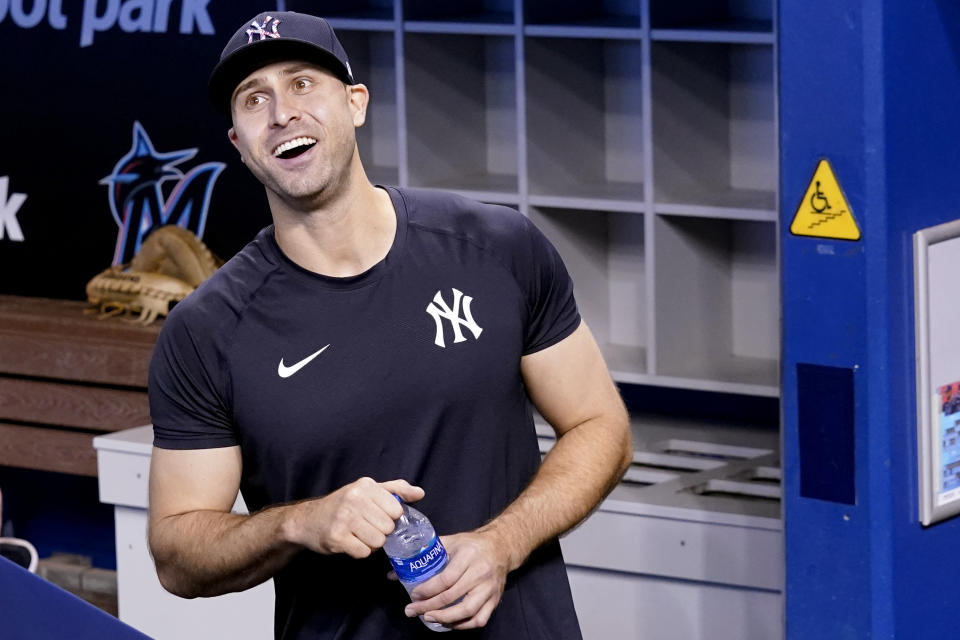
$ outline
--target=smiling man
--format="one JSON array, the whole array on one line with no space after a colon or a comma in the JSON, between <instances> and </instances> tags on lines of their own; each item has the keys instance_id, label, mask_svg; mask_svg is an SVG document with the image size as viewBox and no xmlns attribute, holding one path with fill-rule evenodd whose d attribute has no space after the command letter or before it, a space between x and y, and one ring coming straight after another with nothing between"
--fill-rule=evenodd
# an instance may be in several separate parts
<instances>
[{"instance_id":1,"label":"smiling man","mask_svg":"<svg viewBox=\"0 0 960 640\"><path fill-rule=\"evenodd\" d=\"M482 204L444 193L375 186L365 176L354 133L364 122L370 93L354 79L346 54L328 23L310 15L283 12L258 15L232 36L210 78L213 105L233 119L228 134L244 163L265 187L273 223L174 310L166 320L151 362L149 391L155 438L151 468L149 540L163 587L183 597L210 596L248 588L273 577L276 590L275 637L359 639L422 638L432 633L416 619L421 614L469 637L559 640L580 637L557 537L583 519L617 483L632 454L627 416L593 338L577 312L571 281L556 251L525 217L510 208ZM395 493L429 515L450 555L445 571L417 587L410 602L401 586L387 577L388 563L380 550L401 511ZM541 465L530 401L557 431L557 443ZM239 488L252 515L230 513Z\"/></svg>"}]
</instances>

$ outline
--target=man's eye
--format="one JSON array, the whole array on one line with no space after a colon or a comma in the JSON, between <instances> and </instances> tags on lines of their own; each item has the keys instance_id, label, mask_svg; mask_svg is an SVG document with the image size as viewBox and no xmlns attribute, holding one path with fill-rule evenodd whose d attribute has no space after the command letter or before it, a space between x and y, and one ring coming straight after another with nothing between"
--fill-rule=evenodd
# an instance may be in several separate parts
<instances>
[{"instance_id":1,"label":"man's eye","mask_svg":"<svg viewBox=\"0 0 960 640\"><path fill-rule=\"evenodd\" d=\"M294 81L294 87L298 90L304 90L311 86L311 81L305 78L300 78Z\"/></svg>"},{"instance_id":2,"label":"man's eye","mask_svg":"<svg viewBox=\"0 0 960 640\"><path fill-rule=\"evenodd\" d=\"M245 103L247 107L254 107L258 106L263 103L264 100L262 95L256 94L252 94L246 98Z\"/></svg>"}]
</instances>

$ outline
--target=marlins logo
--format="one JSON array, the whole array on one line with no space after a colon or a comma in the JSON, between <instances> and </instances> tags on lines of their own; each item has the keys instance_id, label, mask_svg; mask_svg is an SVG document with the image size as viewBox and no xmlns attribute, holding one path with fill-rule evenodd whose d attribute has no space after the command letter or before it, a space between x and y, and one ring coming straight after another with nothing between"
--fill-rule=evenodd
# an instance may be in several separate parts
<instances>
[{"instance_id":1,"label":"marlins logo","mask_svg":"<svg viewBox=\"0 0 960 640\"><path fill-rule=\"evenodd\" d=\"M154 229L167 224L175 224L191 231L202 239L213 185L226 164L217 162L208 162L193 168L185 174L175 167L197 154L197 148L164 153L156 152L148 135L139 122L134 122L132 148L114 167L113 173L99 182L109 187L109 202L112 214L119 227L119 231L113 264L128 263L139 249L143 241ZM177 180L168 197L164 198L161 183Z\"/></svg>"}]
</instances>

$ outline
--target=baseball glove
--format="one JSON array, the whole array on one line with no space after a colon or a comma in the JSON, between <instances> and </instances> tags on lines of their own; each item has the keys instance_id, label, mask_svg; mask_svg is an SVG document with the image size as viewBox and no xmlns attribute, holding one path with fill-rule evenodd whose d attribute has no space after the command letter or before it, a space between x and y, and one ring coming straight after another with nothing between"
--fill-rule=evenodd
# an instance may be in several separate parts
<instances>
[{"instance_id":1,"label":"baseball glove","mask_svg":"<svg viewBox=\"0 0 960 640\"><path fill-rule=\"evenodd\" d=\"M87 300L97 307L88 311L99 312L101 318L119 315L134 315L133 321L146 325L167 314L172 306L183 299L206 279L211 276L222 263L193 233L175 225L166 225L155 230L146 239L138 252L129 264L110 267L94 277L86 285Z\"/></svg>"}]
</instances>

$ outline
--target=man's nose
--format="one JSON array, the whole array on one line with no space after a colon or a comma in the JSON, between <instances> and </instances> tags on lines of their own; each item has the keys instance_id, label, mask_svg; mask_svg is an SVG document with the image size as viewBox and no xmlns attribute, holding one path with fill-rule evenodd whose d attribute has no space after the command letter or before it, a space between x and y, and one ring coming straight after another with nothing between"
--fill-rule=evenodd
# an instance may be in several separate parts
<instances>
[{"instance_id":1,"label":"man's nose","mask_svg":"<svg viewBox=\"0 0 960 640\"><path fill-rule=\"evenodd\" d=\"M279 93L275 95L272 106L273 125L282 127L288 125L291 121L299 119L301 114L298 106L295 100L290 96Z\"/></svg>"}]
</instances>

